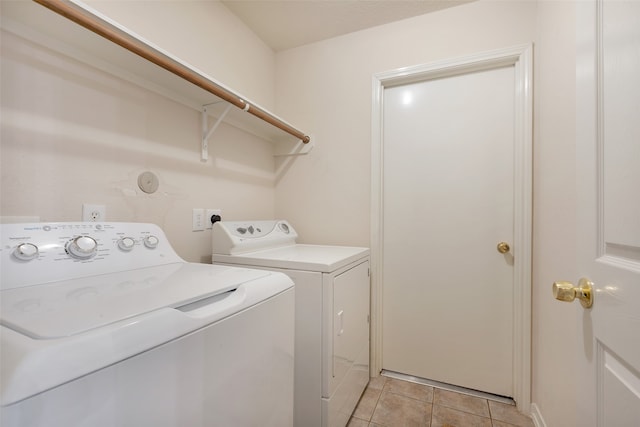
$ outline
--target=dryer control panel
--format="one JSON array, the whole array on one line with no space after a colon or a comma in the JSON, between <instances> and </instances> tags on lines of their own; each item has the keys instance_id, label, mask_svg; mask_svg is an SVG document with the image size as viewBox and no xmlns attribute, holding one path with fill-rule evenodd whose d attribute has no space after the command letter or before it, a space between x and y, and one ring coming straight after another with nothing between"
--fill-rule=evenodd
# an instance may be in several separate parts
<instances>
[{"instance_id":1,"label":"dryer control panel","mask_svg":"<svg viewBox=\"0 0 640 427\"><path fill-rule=\"evenodd\" d=\"M212 228L212 245L214 254L223 254L227 255L244 253L259 250L294 245L298 236L294 229L287 221L281 220L259 220L257 221L224 221L216 222Z\"/></svg>"}]
</instances>

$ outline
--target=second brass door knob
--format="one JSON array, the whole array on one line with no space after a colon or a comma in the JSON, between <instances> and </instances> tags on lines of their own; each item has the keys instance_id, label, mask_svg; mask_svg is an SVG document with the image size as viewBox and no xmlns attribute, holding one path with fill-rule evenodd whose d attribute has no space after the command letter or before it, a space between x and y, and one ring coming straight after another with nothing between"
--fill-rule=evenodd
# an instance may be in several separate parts
<instances>
[{"instance_id":1,"label":"second brass door knob","mask_svg":"<svg viewBox=\"0 0 640 427\"><path fill-rule=\"evenodd\" d=\"M499 253L504 254L510 251L510 247L508 243L504 242L499 242L497 246L497 249Z\"/></svg>"}]
</instances>

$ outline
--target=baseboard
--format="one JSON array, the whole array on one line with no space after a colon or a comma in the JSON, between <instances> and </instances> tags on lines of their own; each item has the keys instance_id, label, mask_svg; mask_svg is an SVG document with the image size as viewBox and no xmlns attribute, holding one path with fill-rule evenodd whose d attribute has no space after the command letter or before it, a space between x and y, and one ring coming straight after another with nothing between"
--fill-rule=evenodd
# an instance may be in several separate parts
<instances>
[{"instance_id":1,"label":"baseboard","mask_svg":"<svg viewBox=\"0 0 640 427\"><path fill-rule=\"evenodd\" d=\"M535 427L546 427L546 423L545 423L539 408L535 403L531 403L531 416Z\"/></svg>"}]
</instances>

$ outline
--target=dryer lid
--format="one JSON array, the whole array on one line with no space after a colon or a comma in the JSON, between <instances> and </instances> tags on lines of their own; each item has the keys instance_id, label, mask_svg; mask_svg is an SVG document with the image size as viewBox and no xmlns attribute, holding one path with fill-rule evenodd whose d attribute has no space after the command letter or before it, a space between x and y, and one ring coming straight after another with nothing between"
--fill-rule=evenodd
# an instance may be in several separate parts
<instances>
[{"instance_id":1,"label":"dryer lid","mask_svg":"<svg viewBox=\"0 0 640 427\"><path fill-rule=\"evenodd\" d=\"M260 267L299 270L318 272L331 273L360 259L367 257L370 252L368 248L360 247L317 245L296 244L288 246L232 255L213 255L213 262Z\"/></svg>"}]
</instances>

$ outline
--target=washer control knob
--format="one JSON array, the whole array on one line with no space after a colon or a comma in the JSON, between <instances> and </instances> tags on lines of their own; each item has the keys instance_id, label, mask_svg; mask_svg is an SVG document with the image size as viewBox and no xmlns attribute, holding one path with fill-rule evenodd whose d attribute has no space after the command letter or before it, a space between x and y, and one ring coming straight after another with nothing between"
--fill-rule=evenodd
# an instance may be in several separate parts
<instances>
[{"instance_id":1,"label":"washer control knob","mask_svg":"<svg viewBox=\"0 0 640 427\"><path fill-rule=\"evenodd\" d=\"M155 249L159 243L159 239L157 237L153 235L148 235L150 236L145 237L143 241L145 246L150 249Z\"/></svg>"},{"instance_id":2,"label":"washer control knob","mask_svg":"<svg viewBox=\"0 0 640 427\"><path fill-rule=\"evenodd\" d=\"M98 244L96 240L91 237L87 236L78 236L73 239L67 243L66 248L67 252L73 257L79 259L88 259L96 255L97 249Z\"/></svg>"},{"instance_id":3,"label":"washer control knob","mask_svg":"<svg viewBox=\"0 0 640 427\"><path fill-rule=\"evenodd\" d=\"M133 238L129 237L124 237L120 239L117 241L118 248L126 252L128 252L134 249L135 244L135 240Z\"/></svg>"},{"instance_id":4,"label":"washer control knob","mask_svg":"<svg viewBox=\"0 0 640 427\"><path fill-rule=\"evenodd\" d=\"M39 254L39 250L37 246L33 244L29 243L20 243L16 248L13 253L16 258L20 260L27 261L37 258Z\"/></svg>"}]
</instances>

